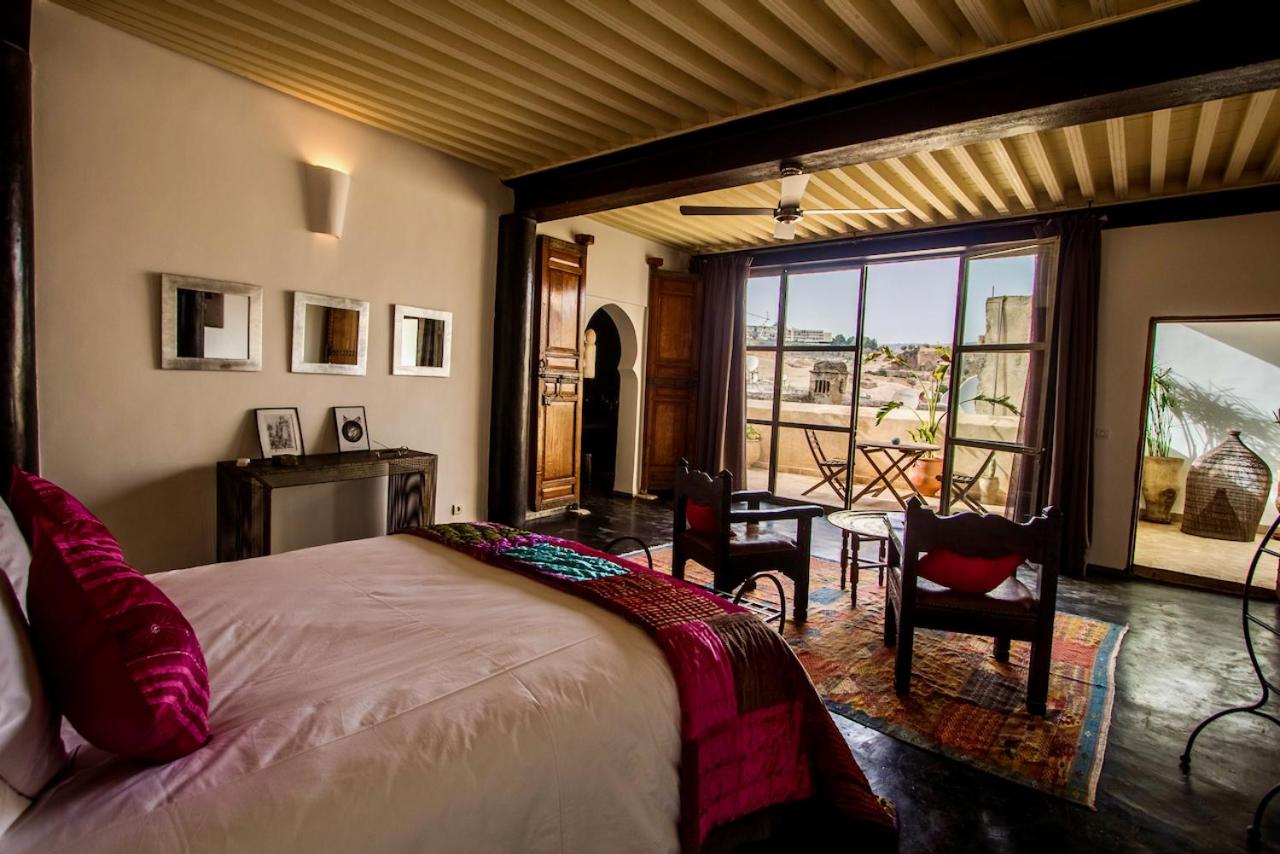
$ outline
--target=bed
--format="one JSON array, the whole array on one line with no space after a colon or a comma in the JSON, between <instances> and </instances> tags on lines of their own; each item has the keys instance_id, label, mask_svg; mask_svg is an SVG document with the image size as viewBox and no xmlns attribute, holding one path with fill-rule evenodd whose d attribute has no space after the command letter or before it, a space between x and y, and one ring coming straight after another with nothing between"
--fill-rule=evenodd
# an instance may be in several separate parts
<instances>
[{"instance_id":1,"label":"bed","mask_svg":"<svg viewBox=\"0 0 1280 854\"><path fill-rule=\"evenodd\" d=\"M64 739L76 752L73 773L39 798L2 838L5 852L401 851L662 852L677 851L679 713L674 680L660 650L641 630L587 602L417 537L401 534L150 576L196 627L210 669L212 739L206 747L168 765L150 766L104 754L65 728Z\"/></svg>"}]
</instances>

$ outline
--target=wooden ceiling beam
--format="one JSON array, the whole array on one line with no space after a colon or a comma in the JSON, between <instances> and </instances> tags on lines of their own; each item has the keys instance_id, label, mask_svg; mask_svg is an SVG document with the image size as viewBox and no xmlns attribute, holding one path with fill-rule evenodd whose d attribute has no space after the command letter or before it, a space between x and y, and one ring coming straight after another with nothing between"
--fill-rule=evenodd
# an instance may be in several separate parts
<instances>
[{"instance_id":1,"label":"wooden ceiling beam","mask_svg":"<svg viewBox=\"0 0 1280 854\"><path fill-rule=\"evenodd\" d=\"M1116 0L1090 0L1090 5L1093 15L1096 19L1100 19L1117 15L1118 11Z\"/></svg>"},{"instance_id":2,"label":"wooden ceiling beam","mask_svg":"<svg viewBox=\"0 0 1280 854\"><path fill-rule=\"evenodd\" d=\"M987 143L988 150L1009 183L1019 201L1026 210L1036 210L1036 204L1033 189L1010 143L1005 139L994 139Z\"/></svg>"},{"instance_id":3,"label":"wooden ceiling beam","mask_svg":"<svg viewBox=\"0 0 1280 854\"><path fill-rule=\"evenodd\" d=\"M669 87L633 69L630 64L595 50L597 46L589 42L580 44L573 50L566 50L563 35L548 24L512 5L493 3L486 0L449 0L457 7L543 52L560 58L580 71L688 122L702 123L708 119L708 108L676 87Z\"/></svg>"},{"instance_id":4,"label":"wooden ceiling beam","mask_svg":"<svg viewBox=\"0 0 1280 854\"><path fill-rule=\"evenodd\" d=\"M1025 5L1031 17L1033 24L1038 32L1045 33L1060 29L1062 25L1060 11L1057 0L1024 0Z\"/></svg>"},{"instance_id":5,"label":"wooden ceiling beam","mask_svg":"<svg viewBox=\"0 0 1280 854\"><path fill-rule=\"evenodd\" d=\"M914 48L895 23L871 0L826 0L827 5L844 24L884 60L892 69L901 70L914 66Z\"/></svg>"},{"instance_id":6,"label":"wooden ceiling beam","mask_svg":"<svg viewBox=\"0 0 1280 854\"><path fill-rule=\"evenodd\" d=\"M790 70L754 44L743 38L732 28L706 10L688 0L630 0L635 5L672 31L675 36L690 41L708 55L716 58L775 97L793 97L798 94L802 84L798 77Z\"/></svg>"},{"instance_id":7,"label":"wooden ceiling beam","mask_svg":"<svg viewBox=\"0 0 1280 854\"><path fill-rule=\"evenodd\" d=\"M1186 184L1187 190L1192 191L1200 187L1204 178L1223 103L1221 98L1201 104L1199 113L1196 132Z\"/></svg>"},{"instance_id":8,"label":"wooden ceiling beam","mask_svg":"<svg viewBox=\"0 0 1280 854\"><path fill-rule=\"evenodd\" d=\"M655 242L693 252L707 245L697 241L690 240L690 233L678 231L669 226L649 220L642 219L633 215L630 209L622 209L614 211L605 211L592 214L592 218L612 227L646 238ZM731 245L734 241L722 240L715 245L726 246Z\"/></svg>"},{"instance_id":9,"label":"wooden ceiling beam","mask_svg":"<svg viewBox=\"0 0 1280 854\"><path fill-rule=\"evenodd\" d=\"M882 175L869 163L855 164L853 169L863 178L870 182L881 193L890 200L890 206L896 206L904 208L921 222L930 223L934 222L935 218L933 214L918 204Z\"/></svg>"},{"instance_id":10,"label":"wooden ceiling beam","mask_svg":"<svg viewBox=\"0 0 1280 854\"><path fill-rule=\"evenodd\" d=\"M681 38L673 37L673 32L625 0L566 0L574 7L625 38L637 44L662 59L679 67L742 104L761 106L769 101L765 88L744 77L716 57L708 54Z\"/></svg>"},{"instance_id":11,"label":"wooden ceiling beam","mask_svg":"<svg viewBox=\"0 0 1280 854\"><path fill-rule=\"evenodd\" d=\"M830 13L820 0L759 0L764 7L798 37L841 72L854 80L861 80L869 75L871 55L864 45L851 37L848 33ZM731 0L737 4L742 0Z\"/></svg>"},{"instance_id":12,"label":"wooden ceiling beam","mask_svg":"<svg viewBox=\"0 0 1280 854\"><path fill-rule=\"evenodd\" d=\"M1278 139L1274 145L1273 150L1263 170L1263 180L1269 181L1280 180L1280 139Z\"/></svg>"},{"instance_id":13,"label":"wooden ceiling beam","mask_svg":"<svg viewBox=\"0 0 1280 854\"><path fill-rule=\"evenodd\" d=\"M1164 193L1168 160L1169 138L1172 115L1172 109L1163 109L1155 111L1152 115L1152 131L1150 165L1150 191L1154 196Z\"/></svg>"},{"instance_id":14,"label":"wooden ceiling beam","mask_svg":"<svg viewBox=\"0 0 1280 854\"><path fill-rule=\"evenodd\" d=\"M1114 195L1116 199L1126 199L1129 192L1129 186L1125 121L1122 117L1106 120L1106 131Z\"/></svg>"},{"instance_id":15,"label":"wooden ceiling beam","mask_svg":"<svg viewBox=\"0 0 1280 854\"><path fill-rule=\"evenodd\" d=\"M699 0L700 4L730 27L743 38L773 57L783 57L790 70L806 84L820 90L831 88L835 85L836 68L814 52L806 42L763 8L736 0Z\"/></svg>"},{"instance_id":16,"label":"wooden ceiling beam","mask_svg":"<svg viewBox=\"0 0 1280 854\"><path fill-rule=\"evenodd\" d=\"M1096 190L1091 166L1083 135L1083 129L1078 126L1071 126L1063 129L1073 169L1081 196L1087 201L1092 201L1096 195Z\"/></svg>"},{"instance_id":17,"label":"wooden ceiling beam","mask_svg":"<svg viewBox=\"0 0 1280 854\"><path fill-rule=\"evenodd\" d=\"M1008 42L1007 23L1005 13L996 0L955 0L959 8L979 38L988 46L997 46Z\"/></svg>"},{"instance_id":18,"label":"wooden ceiling beam","mask_svg":"<svg viewBox=\"0 0 1280 854\"><path fill-rule=\"evenodd\" d=\"M935 54L941 58L950 58L959 54L961 47L960 34L943 11L936 0L892 0L893 5L908 23Z\"/></svg>"},{"instance_id":19,"label":"wooden ceiling beam","mask_svg":"<svg viewBox=\"0 0 1280 854\"><path fill-rule=\"evenodd\" d=\"M1236 184L1240 179L1255 145L1263 124L1276 96L1276 89L1250 94L1244 117L1235 139L1229 161L1223 176L1224 185Z\"/></svg>"},{"instance_id":20,"label":"wooden ceiling beam","mask_svg":"<svg viewBox=\"0 0 1280 854\"><path fill-rule=\"evenodd\" d=\"M1004 196L985 173L973 155L965 146L961 145L949 150L962 170L984 195L989 203L1000 213L1006 214L1010 211Z\"/></svg>"},{"instance_id":21,"label":"wooden ceiling beam","mask_svg":"<svg viewBox=\"0 0 1280 854\"><path fill-rule=\"evenodd\" d=\"M175 0L161 8L134 0L120 0L120 12L142 18L142 22L166 26L169 38L199 40L230 55L255 63L259 73L265 73L276 65L299 86L316 85L353 103L364 103L388 118L406 112L405 120L456 138L464 148L476 137L476 144L491 151L506 151L506 157L533 162L551 157L564 157L574 150L563 140L548 136L510 119L504 122L495 115L435 95L433 91L414 87L375 74L367 74L324 52L308 49L306 45L238 17L232 10L222 9L222 17L201 21L199 34L191 32L190 22L180 16L186 11L196 15L207 15L210 5L195 6L182 0ZM536 153L538 158L527 158L528 153Z\"/></svg>"},{"instance_id":22,"label":"wooden ceiling beam","mask_svg":"<svg viewBox=\"0 0 1280 854\"><path fill-rule=\"evenodd\" d=\"M955 220L957 216L955 207L945 201L914 172L906 162L897 158L890 158L884 162L906 185L948 220Z\"/></svg>"},{"instance_id":23,"label":"wooden ceiling beam","mask_svg":"<svg viewBox=\"0 0 1280 854\"><path fill-rule=\"evenodd\" d=\"M936 153L926 152L921 152L915 155L932 177L935 182L941 187L973 216L977 217L982 215L981 205L961 186L959 182L947 169Z\"/></svg>"},{"instance_id":24,"label":"wooden ceiling beam","mask_svg":"<svg viewBox=\"0 0 1280 854\"><path fill-rule=\"evenodd\" d=\"M710 224L695 216L686 217L680 214L676 206L656 211L650 211L643 206L633 208L619 209L618 213L666 230L684 243L699 244L756 243L771 237L771 232L740 228L735 225L725 228L723 223Z\"/></svg>"},{"instance_id":25,"label":"wooden ceiling beam","mask_svg":"<svg viewBox=\"0 0 1280 854\"><path fill-rule=\"evenodd\" d=\"M837 187L835 183L836 179L832 173L823 173L810 176L810 187L821 191L833 207L846 208L865 208L876 206L864 200L853 198L847 187ZM889 227L885 215L869 214L851 215L862 223L864 229L871 228L881 229Z\"/></svg>"},{"instance_id":26,"label":"wooden ceiling beam","mask_svg":"<svg viewBox=\"0 0 1280 854\"><path fill-rule=\"evenodd\" d=\"M1079 28L1052 39L1034 40L901 76L870 82L847 91L749 115L509 180L519 209L540 219L557 218L772 179L782 161L795 160L809 172L968 144L1035 130L1055 129L1280 86L1280 41L1265 27L1240 27L1233 4L1189 3L1117 20L1104 26ZM1133 51L1133 43L1160 43L1160 51Z\"/></svg>"},{"instance_id":27,"label":"wooden ceiling beam","mask_svg":"<svg viewBox=\"0 0 1280 854\"><path fill-rule=\"evenodd\" d=\"M735 102L721 91L626 39L614 31L560 0L508 0L509 5L542 22L575 44L590 45L592 49L621 66L631 69L715 115L730 115L738 110ZM501 6L486 0L474 0L486 6Z\"/></svg>"},{"instance_id":28,"label":"wooden ceiling beam","mask_svg":"<svg viewBox=\"0 0 1280 854\"><path fill-rule=\"evenodd\" d=\"M1056 171L1051 158L1041 138L1038 133L1032 132L1023 137L1027 144L1033 164L1053 204L1062 204L1065 200L1065 196L1062 183Z\"/></svg>"},{"instance_id":29,"label":"wooden ceiling beam","mask_svg":"<svg viewBox=\"0 0 1280 854\"><path fill-rule=\"evenodd\" d=\"M833 178L858 197L867 201L856 206L861 207L865 205L874 208L891 208L897 206L884 200L866 187L845 169L835 169L828 173ZM904 213L897 212L883 215L904 226L911 224L909 217Z\"/></svg>"}]
</instances>

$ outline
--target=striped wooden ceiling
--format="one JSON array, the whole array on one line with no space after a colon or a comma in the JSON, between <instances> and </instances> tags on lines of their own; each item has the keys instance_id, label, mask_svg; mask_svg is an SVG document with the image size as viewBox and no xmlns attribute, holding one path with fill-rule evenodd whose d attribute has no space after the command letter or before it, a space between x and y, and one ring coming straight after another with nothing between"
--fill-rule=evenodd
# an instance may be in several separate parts
<instances>
[{"instance_id":1,"label":"striped wooden ceiling","mask_svg":"<svg viewBox=\"0 0 1280 854\"><path fill-rule=\"evenodd\" d=\"M806 216L798 225L795 240L816 240L1083 206L1090 201L1104 203L1197 192L1280 181L1280 100L1275 89L1241 96L1045 132L1021 134L957 148L944 149L822 172L812 175L801 208L901 207L906 211L891 215ZM598 221L695 252L718 251L772 243L773 220L768 216L710 217L681 216L677 208L683 204L775 207L779 199L780 180L596 213Z\"/></svg>"},{"instance_id":2,"label":"striped wooden ceiling","mask_svg":"<svg viewBox=\"0 0 1280 854\"><path fill-rule=\"evenodd\" d=\"M60 0L61 4L143 38L321 106L425 144L508 177L890 76L1182 2L1187 0L619 0ZM938 182L931 170L916 178L929 187ZM877 165L887 174L897 166Z\"/></svg>"}]
</instances>

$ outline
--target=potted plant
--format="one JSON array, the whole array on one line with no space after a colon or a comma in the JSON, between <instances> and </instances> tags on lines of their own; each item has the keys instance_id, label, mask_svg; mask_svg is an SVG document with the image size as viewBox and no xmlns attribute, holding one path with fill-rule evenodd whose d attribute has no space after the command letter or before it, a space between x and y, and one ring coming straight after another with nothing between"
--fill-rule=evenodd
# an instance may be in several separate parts
<instances>
[{"instance_id":1,"label":"potted plant","mask_svg":"<svg viewBox=\"0 0 1280 854\"><path fill-rule=\"evenodd\" d=\"M753 467L760 459L762 455L762 447L761 434L755 426L747 423L745 433L746 444L745 451L745 461L747 468Z\"/></svg>"},{"instance_id":2,"label":"potted plant","mask_svg":"<svg viewBox=\"0 0 1280 854\"><path fill-rule=\"evenodd\" d=\"M907 431L912 440L920 444L939 446L943 433L942 425L947 412L941 405L948 389L948 376L952 361L950 348L941 346L934 348L939 360L927 376L919 398L923 413L919 407L908 409L918 420L918 426ZM929 452L912 464L907 473L912 484L922 495L933 496L940 492L943 461L935 452ZM912 370L912 366L899 354L894 352L886 345L867 353L864 361L883 360L895 367L905 370ZM1007 395L996 397L979 393L957 403L984 402L1015 415L1021 414ZM890 412L903 407L902 401L894 400L883 404L876 412L876 424L880 425Z\"/></svg>"},{"instance_id":3,"label":"potted plant","mask_svg":"<svg viewBox=\"0 0 1280 854\"><path fill-rule=\"evenodd\" d=\"M1145 437L1146 454L1143 463L1141 487L1143 506L1140 516L1142 520L1162 524L1170 524L1173 507L1178 497L1183 459L1171 455L1171 440L1173 412L1178 403L1172 380L1172 368L1167 367L1153 369L1147 402L1147 423Z\"/></svg>"}]
</instances>

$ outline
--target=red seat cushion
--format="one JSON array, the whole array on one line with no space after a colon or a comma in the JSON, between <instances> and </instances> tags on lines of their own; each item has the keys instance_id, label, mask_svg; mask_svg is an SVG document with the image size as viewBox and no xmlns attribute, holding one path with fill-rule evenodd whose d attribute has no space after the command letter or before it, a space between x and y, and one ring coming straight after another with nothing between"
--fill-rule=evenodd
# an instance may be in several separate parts
<instances>
[{"instance_id":1,"label":"red seat cushion","mask_svg":"<svg viewBox=\"0 0 1280 854\"><path fill-rule=\"evenodd\" d=\"M918 574L925 579L956 591L975 593L987 593L997 588L1007 579L1011 577L1024 560L1022 556L1010 554L991 559L962 555L946 549L936 549L920 557L917 567Z\"/></svg>"},{"instance_id":2,"label":"red seat cushion","mask_svg":"<svg viewBox=\"0 0 1280 854\"><path fill-rule=\"evenodd\" d=\"M686 519L689 529L697 533L713 535L718 532L717 520L713 508L709 505L686 499Z\"/></svg>"},{"instance_id":3,"label":"red seat cushion","mask_svg":"<svg viewBox=\"0 0 1280 854\"><path fill-rule=\"evenodd\" d=\"M109 752L157 762L171 761L195 750L208 741L208 672L194 629L162 591L122 559L118 545L108 532L90 524L70 522L63 525L37 524L28 598L31 631L46 686L66 718L87 741Z\"/></svg>"}]
</instances>

